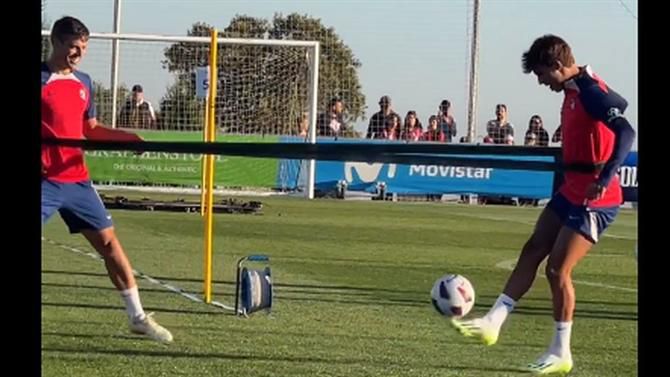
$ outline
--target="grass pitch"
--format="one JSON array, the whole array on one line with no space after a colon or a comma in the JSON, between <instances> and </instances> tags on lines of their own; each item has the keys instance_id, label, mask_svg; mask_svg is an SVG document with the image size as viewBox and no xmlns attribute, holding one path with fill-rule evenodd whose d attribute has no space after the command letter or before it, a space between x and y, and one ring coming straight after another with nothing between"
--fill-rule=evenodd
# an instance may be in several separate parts
<instances>
[{"instance_id":1,"label":"grass pitch","mask_svg":"<svg viewBox=\"0 0 670 377\"><path fill-rule=\"evenodd\" d=\"M446 273L459 273L469 278L476 289L475 314L485 312L500 292L509 272L539 213L539 209L413 203L361 202L263 197L263 215L215 215L214 299L231 305L234 289L234 264L241 256L259 252L270 256L275 286L275 302L271 316L260 312L245 320L214 307L192 301L142 279L138 279L144 310L156 312L156 319L172 331L176 342L165 346L128 333L122 301L108 279L102 262L43 241L42 247L42 376L419 376L519 376L527 374L518 369L544 352L553 334L549 286L541 275L505 325L497 346L486 347L459 336L431 307L429 293L434 280ZM572 342L575 363L574 376L637 376L637 266L633 254L637 228L636 213L624 210L606 235L575 270L577 306ZM201 296L203 269L202 219L198 214L150 212L112 211L117 231L136 270ZM81 236L71 236L57 215L43 229L44 238L87 252L92 251Z\"/></svg>"}]
</instances>

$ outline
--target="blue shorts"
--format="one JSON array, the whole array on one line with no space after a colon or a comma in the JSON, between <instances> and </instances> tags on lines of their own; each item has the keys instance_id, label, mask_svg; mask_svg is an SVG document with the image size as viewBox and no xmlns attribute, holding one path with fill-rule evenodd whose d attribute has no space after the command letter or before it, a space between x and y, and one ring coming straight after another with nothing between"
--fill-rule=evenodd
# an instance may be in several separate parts
<instances>
[{"instance_id":1,"label":"blue shorts","mask_svg":"<svg viewBox=\"0 0 670 377\"><path fill-rule=\"evenodd\" d=\"M595 244L598 242L600 236L605 230L614 220L619 210L619 206L609 207L593 208L583 205L576 205L568 201L561 193L558 193L548 202L547 207L552 209L558 216L563 225L575 230Z\"/></svg>"},{"instance_id":2,"label":"blue shorts","mask_svg":"<svg viewBox=\"0 0 670 377\"><path fill-rule=\"evenodd\" d=\"M86 181L74 183L60 183L42 179L41 203L42 223L43 225L57 210L68 227L71 233L78 233L82 230L102 230L113 226L112 220L95 188L92 185L90 181Z\"/></svg>"}]
</instances>

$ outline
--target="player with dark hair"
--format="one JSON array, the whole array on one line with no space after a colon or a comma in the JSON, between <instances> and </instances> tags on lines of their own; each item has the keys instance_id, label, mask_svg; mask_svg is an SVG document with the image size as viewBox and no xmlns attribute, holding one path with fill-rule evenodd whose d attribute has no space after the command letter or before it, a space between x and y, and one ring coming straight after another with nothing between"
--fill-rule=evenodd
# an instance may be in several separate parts
<instances>
[{"instance_id":1,"label":"player with dark hair","mask_svg":"<svg viewBox=\"0 0 670 377\"><path fill-rule=\"evenodd\" d=\"M171 342L173 338L171 333L143 311L136 283L131 265L115 233L111 217L107 212L98 194L91 183L84 159L83 151L79 148L43 145L41 152L42 167L41 212L43 225L57 210L72 233L81 233L103 258L111 281L120 293L125 304L131 331L162 342ZM97 122L92 81L88 75L78 70L77 66L86 54L90 32L82 22L72 17L63 17L54 24L51 35L52 53L48 60L41 65L41 109L42 119L41 134L43 138L59 138L128 141L141 141L137 135L123 131L102 127Z\"/></svg>"},{"instance_id":2,"label":"player with dark hair","mask_svg":"<svg viewBox=\"0 0 670 377\"><path fill-rule=\"evenodd\" d=\"M523 72L535 74L539 84L548 86L553 92L564 92L561 119L563 140L562 153L564 168L564 182L541 214L530 238L526 243L502 293L485 316L471 320L453 320L452 324L464 335L481 339L487 346L496 343L503 323L516 304L531 287L541 262L548 257L545 272L551 287L555 325L555 335L547 351L535 362L527 366L535 374L568 373L573 366L570 342L575 302L575 294L571 275L574 267L598 241L603 232L614 220L623 199L617 171L630 151L636 133L623 115L627 105L627 101L614 91L587 66L576 65L570 46L562 38L547 34L535 40L528 51L522 55Z\"/></svg>"}]
</instances>

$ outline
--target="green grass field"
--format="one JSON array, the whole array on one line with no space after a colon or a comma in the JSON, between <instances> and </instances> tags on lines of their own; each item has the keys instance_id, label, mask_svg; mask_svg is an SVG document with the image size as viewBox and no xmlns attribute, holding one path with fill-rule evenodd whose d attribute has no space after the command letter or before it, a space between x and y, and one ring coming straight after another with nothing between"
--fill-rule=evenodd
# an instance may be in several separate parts
<instances>
[{"instance_id":1,"label":"green grass field","mask_svg":"<svg viewBox=\"0 0 670 377\"><path fill-rule=\"evenodd\" d=\"M497 346L487 347L458 336L430 305L429 291L435 279L446 273L460 273L472 280L477 296L473 313L484 313L500 292L514 260L530 232L540 210L528 208L466 206L429 203L395 203L263 198L263 215L215 215L215 299L232 305L234 262L243 255L260 252L270 255L275 287L273 314L258 313L245 320L214 307L190 301L144 279L138 279L145 310L156 312L156 318L173 332L176 342L165 346L128 333L122 301L109 281L101 262L43 241L42 245L42 376L312 376L527 376L519 368L543 353L553 334L549 288L545 277L540 277L505 325ZM637 229L636 215L631 211L623 211L607 235L576 269L577 310L571 343L576 366L571 376L637 376L637 266L633 253ZM136 270L195 293L202 292L203 259L202 219L196 214L112 211L118 232ZM85 251L91 251L81 236L70 236L57 216L44 227L44 238Z\"/></svg>"}]
</instances>

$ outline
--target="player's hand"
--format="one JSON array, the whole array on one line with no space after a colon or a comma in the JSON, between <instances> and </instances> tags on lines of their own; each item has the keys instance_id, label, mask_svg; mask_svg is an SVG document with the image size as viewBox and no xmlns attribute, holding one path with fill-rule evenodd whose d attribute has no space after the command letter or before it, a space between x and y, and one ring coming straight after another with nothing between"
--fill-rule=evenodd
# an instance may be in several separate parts
<instances>
[{"instance_id":1,"label":"player's hand","mask_svg":"<svg viewBox=\"0 0 670 377\"><path fill-rule=\"evenodd\" d=\"M133 142L142 142L145 140L141 136L134 132L123 130L115 129L116 133L113 138L118 141ZM145 151L134 151L133 154L137 156L141 156Z\"/></svg>"},{"instance_id":2,"label":"player's hand","mask_svg":"<svg viewBox=\"0 0 670 377\"><path fill-rule=\"evenodd\" d=\"M144 140L140 135L133 133L129 133L134 140L131 141L143 142ZM139 157L140 156L145 152L143 151L135 151L134 154Z\"/></svg>"},{"instance_id":3,"label":"player's hand","mask_svg":"<svg viewBox=\"0 0 670 377\"><path fill-rule=\"evenodd\" d=\"M126 131L127 136L123 137L128 141L137 142L141 142L145 140L139 135L135 133Z\"/></svg>"},{"instance_id":4,"label":"player's hand","mask_svg":"<svg viewBox=\"0 0 670 377\"><path fill-rule=\"evenodd\" d=\"M586 199L589 200L597 200L602 198L606 190L606 187L596 183L592 183L587 187L586 192Z\"/></svg>"}]
</instances>

